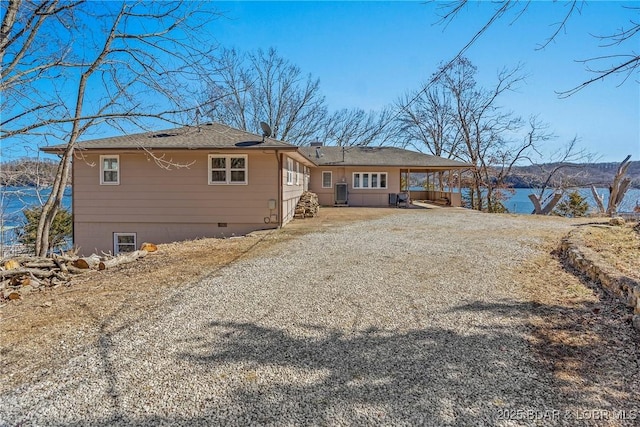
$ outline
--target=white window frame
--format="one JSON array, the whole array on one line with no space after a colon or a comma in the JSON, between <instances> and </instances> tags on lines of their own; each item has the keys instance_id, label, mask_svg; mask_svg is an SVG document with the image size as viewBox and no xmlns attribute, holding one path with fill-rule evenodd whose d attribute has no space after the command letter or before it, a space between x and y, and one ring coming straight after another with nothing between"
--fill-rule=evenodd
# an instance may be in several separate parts
<instances>
[{"instance_id":1,"label":"white window frame","mask_svg":"<svg viewBox=\"0 0 640 427\"><path fill-rule=\"evenodd\" d=\"M371 190L382 189L388 189L388 172L354 172L352 175L352 188L355 189ZM374 174L376 177L377 186L373 187L372 184ZM367 175L367 187L363 186L364 179L364 175ZM382 175L384 178L385 186L380 186ZM358 184L356 187L356 175L358 175Z\"/></svg>"},{"instance_id":2,"label":"white window frame","mask_svg":"<svg viewBox=\"0 0 640 427\"><path fill-rule=\"evenodd\" d=\"M287 185L293 185L293 159L288 157L287 158L287 173L286 180Z\"/></svg>"},{"instance_id":3,"label":"white window frame","mask_svg":"<svg viewBox=\"0 0 640 427\"><path fill-rule=\"evenodd\" d=\"M322 171L322 188L332 188L333 184L332 173L332 171ZM329 176L329 184L327 187L325 184L325 174L328 174Z\"/></svg>"},{"instance_id":4,"label":"white window frame","mask_svg":"<svg viewBox=\"0 0 640 427\"><path fill-rule=\"evenodd\" d=\"M245 154L208 154L208 185L248 185L248 156ZM219 168L214 169L212 166L212 158L225 158L225 181L212 181L212 171L217 170L222 171L222 168L218 169ZM234 171L244 171L244 181L232 181L231 177ZM237 159L239 158L244 159L244 168L232 168L232 159Z\"/></svg>"},{"instance_id":5,"label":"white window frame","mask_svg":"<svg viewBox=\"0 0 640 427\"><path fill-rule=\"evenodd\" d=\"M300 163L298 162L296 162L296 180L295 184L298 185L300 185Z\"/></svg>"},{"instance_id":6,"label":"white window frame","mask_svg":"<svg viewBox=\"0 0 640 427\"><path fill-rule=\"evenodd\" d=\"M100 185L120 185L120 164L119 155L100 155ZM104 169L104 160L108 160L106 159L116 160L116 165L117 165L116 169ZM103 178L105 178L105 172L116 172L116 181L107 181Z\"/></svg>"},{"instance_id":7,"label":"white window frame","mask_svg":"<svg viewBox=\"0 0 640 427\"><path fill-rule=\"evenodd\" d=\"M123 232L113 232L113 239L114 255L117 255L121 253L127 253L135 251L137 248L137 233ZM133 244L127 243L119 243L118 238L121 237L125 237L128 236L133 236ZM121 251L119 247L124 246L129 246L133 249L130 251Z\"/></svg>"}]
</instances>

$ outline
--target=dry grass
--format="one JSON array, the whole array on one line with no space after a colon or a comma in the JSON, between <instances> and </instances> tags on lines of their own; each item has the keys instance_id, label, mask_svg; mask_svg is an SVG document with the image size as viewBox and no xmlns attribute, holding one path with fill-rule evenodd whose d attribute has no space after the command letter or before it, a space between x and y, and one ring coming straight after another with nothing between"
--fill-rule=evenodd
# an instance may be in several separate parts
<instances>
[{"instance_id":1,"label":"dry grass","mask_svg":"<svg viewBox=\"0 0 640 427\"><path fill-rule=\"evenodd\" d=\"M600 255L603 259L608 264L614 267L624 274L637 280L640 280L640 233L634 230L630 223L626 227L596 226L592 226L582 232L581 236L586 246L592 249Z\"/></svg>"},{"instance_id":2,"label":"dry grass","mask_svg":"<svg viewBox=\"0 0 640 427\"><path fill-rule=\"evenodd\" d=\"M561 394L569 407L583 408L586 401L593 409L622 410L631 410L635 408L640 390L640 384L634 380L638 373L640 356L639 338L640 333L631 326L631 310L598 285L582 279L567 268L555 253L556 245L550 244L546 248L546 254L528 262L518 274L529 300L534 303L531 321L533 330L531 342L541 360L555 376ZM596 226L587 226L582 235L589 235L589 245L614 264L633 269L637 274L640 270L640 256L637 236L631 227ZM602 420L602 425L618 425L616 420Z\"/></svg>"}]
</instances>

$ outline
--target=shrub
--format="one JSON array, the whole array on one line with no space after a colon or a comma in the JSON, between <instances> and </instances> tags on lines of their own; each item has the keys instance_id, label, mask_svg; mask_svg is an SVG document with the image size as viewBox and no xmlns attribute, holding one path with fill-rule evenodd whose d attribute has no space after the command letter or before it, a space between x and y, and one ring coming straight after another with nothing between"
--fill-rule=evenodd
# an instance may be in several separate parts
<instances>
[{"instance_id":1,"label":"shrub","mask_svg":"<svg viewBox=\"0 0 640 427\"><path fill-rule=\"evenodd\" d=\"M68 210L61 208L57 213L55 217L50 230L48 246L49 252L53 252L56 247L65 247L72 237L72 215ZM35 249L36 234L40 217L42 211L42 207L34 207L23 210L25 218L18 238L20 242L30 248Z\"/></svg>"},{"instance_id":2,"label":"shrub","mask_svg":"<svg viewBox=\"0 0 640 427\"><path fill-rule=\"evenodd\" d=\"M576 190L574 190L565 198L559 203L554 211L556 215L567 217L581 217L585 216L589 208L589 206L585 198Z\"/></svg>"}]
</instances>

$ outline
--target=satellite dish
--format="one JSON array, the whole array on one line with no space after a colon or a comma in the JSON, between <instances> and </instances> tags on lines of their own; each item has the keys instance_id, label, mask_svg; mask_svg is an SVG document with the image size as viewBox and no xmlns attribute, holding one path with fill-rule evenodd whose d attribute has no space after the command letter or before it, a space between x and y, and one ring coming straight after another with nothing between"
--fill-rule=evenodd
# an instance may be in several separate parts
<instances>
[{"instance_id":1,"label":"satellite dish","mask_svg":"<svg viewBox=\"0 0 640 427\"><path fill-rule=\"evenodd\" d=\"M270 137L272 133L271 127L265 122L260 122L260 127L262 128L263 134L263 142L265 137Z\"/></svg>"}]
</instances>

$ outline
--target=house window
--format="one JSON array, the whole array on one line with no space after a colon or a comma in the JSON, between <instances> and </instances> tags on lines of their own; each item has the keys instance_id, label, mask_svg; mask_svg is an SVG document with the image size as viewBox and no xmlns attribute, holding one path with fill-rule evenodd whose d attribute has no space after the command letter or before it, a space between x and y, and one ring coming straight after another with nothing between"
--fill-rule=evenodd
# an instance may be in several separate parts
<instances>
[{"instance_id":1,"label":"house window","mask_svg":"<svg viewBox=\"0 0 640 427\"><path fill-rule=\"evenodd\" d=\"M332 186L332 172L330 171L323 171L322 174L322 188L331 188Z\"/></svg>"},{"instance_id":2,"label":"house window","mask_svg":"<svg viewBox=\"0 0 640 427\"><path fill-rule=\"evenodd\" d=\"M287 158L287 185L293 185L293 175L294 171L293 164L293 159L289 158Z\"/></svg>"},{"instance_id":3,"label":"house window","mask_svg":"<svg viewBox=\"0 0 640 427\"><path fill-rule=\"evenodd\" d=\"M209 184L212 185L235 184L247 184L247 155L209 155Z\"/></svg>"},{"instance_id":4,"label":"house window","mask_svg":"<svg viewBox=\"0 0 640 427\"><path fill-rule=\"evenodd\" d=\"M300 163L298 162L296 162L296 185L300 185Z\"/></svg>"},{"instance_id":5,"label":"house window","mask_svg":"<svg viewBox=\"0 0 640 427\"><path fill-rule=\"evenodd\" d=\"M137 247L136 240L136 233L114 233L114 254L117 255L121 253L126 253L135 251Z\"/></svg>"},{"instance_id":6,"label":"house window","mask_svg":"<svg viewBox=\"0 0 640 427\"><path fill-rule=\"evenodd\" d=\"M358 172L353 174L353 188L362 189L387 189L387 173L378 173L362 172Z\"/></svg>"},{"instance_id":7,"label":"house window","mask_svg":"<svg viewBox=\"0 0 640 427\"><path fill-rule=\"evenodd\" d=\"M100 185L119 185L119 155L114 155L108 156L104 155L100 157Z\"/></svg>"}]
</instances>

